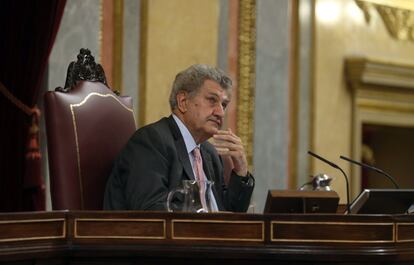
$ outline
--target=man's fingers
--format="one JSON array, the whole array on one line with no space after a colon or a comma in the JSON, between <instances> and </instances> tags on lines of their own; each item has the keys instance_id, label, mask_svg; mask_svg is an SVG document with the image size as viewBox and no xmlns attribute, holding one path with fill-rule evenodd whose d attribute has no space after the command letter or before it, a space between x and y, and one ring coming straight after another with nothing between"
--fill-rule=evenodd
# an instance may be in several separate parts
<instances>
[{"instance_id":1,"label":"man's fingers","mask_svg":"<svg viewBox=\"0 0 414 265\"><path fill-rule=\"evenodd\" d=\"M230 155L229 152L230 150L228 148L224 148L216 147L216 149L219 155Z\"/></svg>"},{"instance_id":2,"label":"man's fingers","mask_svg":"<svg viewBox=\"0 0 414 265\"><path fill-rule=\"evenodd\" d=\"M243 146L241 145L225 142L221 142L217 143L213 143L213 144L216 149L219 148L231 150L237 151L241 151L244 150Z\"/></svg>"},{"instance_id":3,"label":"man's fingers","mask_svg":"<svg viewBox=\"0 0 414 265\"><path fill-rule=\"evenodd\" d=\"M220 148L216 149L218 154L222 156L229 156L235 158L240 159L240 151L234 151L224 148Z\"/></svg>"},{"instance_id":4,"label":"man's fingers","mask_svg":"<svg viewBox=\"0 0 414 265\"><path fill-rule=\"evenodd\" d=\"M231 142L237 144L241 144L241 139L238 137L234 135L226 134L215 134L213 137L214 140L220 141L224 141Z\"/></svg>"}]
</instances>

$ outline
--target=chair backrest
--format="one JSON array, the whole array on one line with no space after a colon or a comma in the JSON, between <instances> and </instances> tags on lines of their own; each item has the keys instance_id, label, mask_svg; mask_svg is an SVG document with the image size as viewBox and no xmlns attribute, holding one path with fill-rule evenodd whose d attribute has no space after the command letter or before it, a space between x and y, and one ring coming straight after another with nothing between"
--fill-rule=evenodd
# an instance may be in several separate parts
<instances>
[{"instance_id":1,"label":"chair backrest","mask_svg":"<svg viewBox=\"0 0 414 265\"><path fill-rule=\"evenodd\" d=\"M70 89L56 89L60 91L50 91L45 93L45 117L48 147L49 167L51 189L52 209L57 210L67 209L74 210L101 210L103 205L104 190L115 158L121 149L136 130L131 98L118 96L101 82L79 81ZM58 92L64 90L68 92Z\"/></svg>"}]
</instances>

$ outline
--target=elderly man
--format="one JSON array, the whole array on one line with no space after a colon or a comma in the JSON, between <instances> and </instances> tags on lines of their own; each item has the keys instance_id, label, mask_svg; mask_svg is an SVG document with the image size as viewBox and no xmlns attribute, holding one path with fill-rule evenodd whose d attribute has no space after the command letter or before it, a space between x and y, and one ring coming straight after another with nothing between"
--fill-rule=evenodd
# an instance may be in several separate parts
<instances>
[{"instance_id":1,"label":"elderly man","mask_svg":"<svg viewBox=\"0 0 414 265\"><path fill-rule=\"evenodd\" d=\"M222 70L205 65L194 65L176 75L170 96L171 116L165 117L154 123L141 128L133 135L116 160L110 177L107 184L104 201L104 210L165 210L167 193L181 185L182 180L198 178L194 168L196 157L201 155L203 172L204 176L215 183L212 190L216 211L233 211L242 212L248 209L254 185L254 179L248 171L247 161L242 142L231 130L221 130L225 110L230 101L231 88L232 84L231 80ZM230 156L234 166L229 182L225 186L223 175L223 164L220 156ZM207 139L213 138L212 145Z\"/></svg>"}]
</instances>

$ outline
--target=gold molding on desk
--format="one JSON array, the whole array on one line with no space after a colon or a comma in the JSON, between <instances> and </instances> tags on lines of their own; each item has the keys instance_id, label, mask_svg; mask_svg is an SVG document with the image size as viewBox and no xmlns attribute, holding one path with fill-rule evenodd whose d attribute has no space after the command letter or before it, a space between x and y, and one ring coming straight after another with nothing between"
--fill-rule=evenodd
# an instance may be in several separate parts
<instances>
[{"instance_id":1,"label":"gold molding on desk","mask_svg":"<svg viewBox=\"0 0 414 265\"><path fill-rule=\"evenodd\" d=\"M75 218L74 223L74 238L85 239L96 239L100 238L117 239L166 239L166 220L162 219L144 219L114 218L103 219L93 218ZM112 236L98 236L90 235L86 236L78 234L78 223L80 223L81 222L145 222L149 223L150 222L154 222L161 223L163 227L162 236L125 236L121 235L117 236L116 235Z\"/></svg>"},{"instance_id":2,"label":"gold molding on desk","mask_svg":"<svg viewBox=\"0 0 414 265\"><path fill-rule=\"evenodd\" d=\"M290 221L271 221L271 231L270 238L271 242L319 242L342 243L394 243L396 238L396 231L394 223L374 223L352 222L312 222ZM352 240L330 239L303 239L299 238L295 239L278 239L274 237L274 224L277 225L277 224L298 225L331 225L354 226L360 225L369 226L392 226L392 240Z\"/></svg>"},{"instance_id":3,"label":"gold molding on desk","mask_svg":"<svg viewBox=\"0 0 414 265\"><path fill-rule=\"evenodd\" d=\"M18 220L14 220L0 221L0 225L5 224L13 224L30 223L34 223L55 222L62 222L62 233L61 235L53 236L42 236L30 237L10 238L6 238L0 239L0 243L3 242L12 242L21 241L38 240L57 239L66 237L66 219L62 218L54 218L52 219L38 219Z\"/></svg>"},{"instance_id":4,"label":"gold molding on desk","mask_svg":"<svg viewBox=\"0 0 414 265\"><path fill-rule=\"evenodd\" d=\"M232 241L255 242L264 242L264 221L238 221L216 220L198 220L178 219L171 219L171 235L172 239L185 240L204 240L213 241L211 240L218 241ZM247 238L233 237L229 238L215 237L185 237L175 236L175 232L174 225L176 223L200 223L221 224L219 223L226 224L257 224L261 225L261 238L253 239L255 238Z\"/></svg>"}]
</instances>

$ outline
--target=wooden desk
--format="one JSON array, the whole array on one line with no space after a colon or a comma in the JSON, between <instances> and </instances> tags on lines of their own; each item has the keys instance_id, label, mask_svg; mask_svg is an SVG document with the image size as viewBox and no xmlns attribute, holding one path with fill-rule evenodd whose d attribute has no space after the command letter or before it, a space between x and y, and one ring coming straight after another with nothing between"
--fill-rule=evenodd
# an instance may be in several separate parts
<instances>
[{"instance_id":1,"label":"wooden desk","mask_svg":"<svg viewBox=\"0 0 414 265\"><path fill-rule=\"evenodd\" d=\"M318 264L332 264L414 264L414 216L404 215L393 216L387 215L337 215L329 214L287 215L231 214L227 213L213 214L170 213L160 212L107 212L67 211L65 212L11 213L0 214L0 262L22 264L188 264L192 262L199 264Z\"/></svg>"}]
</instances>

